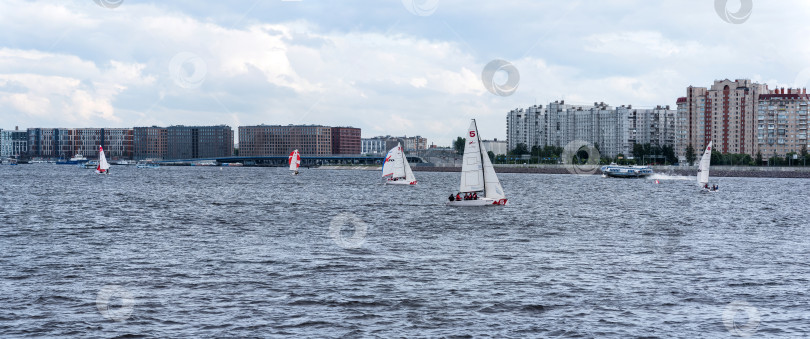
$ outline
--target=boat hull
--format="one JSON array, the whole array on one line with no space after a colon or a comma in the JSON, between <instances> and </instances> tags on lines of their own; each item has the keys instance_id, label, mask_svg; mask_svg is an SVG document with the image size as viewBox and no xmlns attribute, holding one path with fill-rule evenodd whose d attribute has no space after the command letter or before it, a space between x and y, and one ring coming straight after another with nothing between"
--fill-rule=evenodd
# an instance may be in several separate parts
<instances>
[{"instance_id":1,"label":"boat hull","mask_svg":"<svg viewBox=\"0 0 810 339\"><path fill-rule=\"evenodd\" d=\"M72 160L68 160L66 161L56 161L55 164L60 165L77 165L82 164L88 162L88 160L84 160L76 161Z\"/></svg>"},{"instance_id":2,"label":"boat hull","mask_svg":"<svg viewBox=\"0 0 810 339\"><path fill-rule=\"evenodd\" d=\"M625 178L639 178L648 176L654 174L652 173L611 173L607 172L609 173L603 173L604 175L608 177Z\"/></svg>"},{"instance_id":3,"label":"boat hull","mask_svg":"<svg viewBox=\"0 0 810 339\"><path fill-rule=\"evenodd\" d=\"M480 198L476 200L447 201L445 206L458 207L465 207L488 206L499 206L506 205L508 199L500 199Z\"/></svg>"},{"instance_id":4,"label":"boat hull","mask_svg":"<svg viewBox=\"0 0 810 339\"><path fill-rule=\"evenodd\" d=\"M416 185L417 183L417 181L416 180L412 181L400 180L395 181L391 180L389 180L384 183L387 185Z\"/></svg>"}]
</instances>

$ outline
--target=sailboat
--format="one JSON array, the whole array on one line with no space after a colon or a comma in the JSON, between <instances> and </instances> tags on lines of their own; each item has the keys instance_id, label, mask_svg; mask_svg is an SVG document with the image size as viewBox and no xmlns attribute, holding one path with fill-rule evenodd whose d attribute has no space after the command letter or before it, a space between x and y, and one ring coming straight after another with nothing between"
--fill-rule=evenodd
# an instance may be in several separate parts
<instances>
[{"instance_id":1,"label":"sailboat","mask_svg":"<svg viewBox=\"0 0 810 339\"><path fill-rule=\"evenodd\" d=\"M387 178L386 184L411 185L415 185L417 182L404 153L400 143L396 147L391 149L386 156L383 164L382 173L382 178Z\"/></svg>"},{"instance_id":2,"label":"sailboat","mask_svg":"<svg viewBox=\"0 0 810 339\"><path fill-rule=\"evenodd\" d=\"M291 175L297 175L299 174L298 170L300 166L301 160L300 154L298 150L296 148L289 156L289 167L290 171L293 171Z\"/></svg>"},{"instance_id":3,"label":"sailboat","mask_svg":"<svg viewBox=\"0 0 810 339\"><path fill-rule=\"evenodd\" d=\"M454 199L445 203L449 206L482 206L505 205L507 201L502 187L487 153L480 140L475 119L473 119L469 127L463 157L462 169L459 190L455 197L459 197L462 199ZM469 194L474 194L477 199L469 200L464 200L464 196Z\"/></svg>"},{"instance_id":4,"label":"sailboat","mask_svg":"<svg viewBox=\"0 0 810 339\"><path fill-rule=\"evenodd\" d=\"M717 190L713 187L708 185L709 177L709 172L711 160L712 141L710 141L705 150L700 160L697 175L697 183L703 192L713 192Z\"/></svg>"},{"instance_id":5,"label":"sailboat","mask_svg":"<svg viewBox=\"0 0 810 339\"><path fill-rule=\"evenodd\" d=\"M106 159L102 146L99 146L99 159L98 164L96 169L96 173L103 174L109 174L109 170L110 166Z\"/></svg>"}]
</instances>

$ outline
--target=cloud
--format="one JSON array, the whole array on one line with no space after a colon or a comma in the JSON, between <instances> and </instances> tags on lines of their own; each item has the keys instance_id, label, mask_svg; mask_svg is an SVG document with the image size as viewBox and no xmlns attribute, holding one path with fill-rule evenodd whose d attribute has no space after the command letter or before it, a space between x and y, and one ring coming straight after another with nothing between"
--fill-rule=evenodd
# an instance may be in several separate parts
<instances>
[{"instance_id":1,"label":"cloud","mask_svg":"<svg viewBox=\"0 0 810 339\"><path fill-rule=\"evenodd\" d=\"M477 118L484 138L505 137L505 113L511 109L558 100L586 104L596 101L639 106L672 105L688 85L709 86L714 79L758 77L791 84L808 65L810 47L801 44L804 21L810 5L792 2L790 13L759 5L746 23L732 26L718 18L711 4L687 5L629 0L599 4L574 2L564 7L552 2L468 4L457 0L443 0L439 10L429 16L414 16L397 1L371 4L352 0L338 3L292 2L260 2L253 6L216 2L126 2L112 10L82 0L59 2L9 0L0 3L0 119L16 126L128 126L152 124L260 124L315 123L329 125L351 125L364 128L364 136L383 134L420 134L443 146L467 128L470 118ZM484 65L496 58L509 61L520 71L520 84L514 95L505 98L488 93L479 79ZM178 86L169 69L172 58L181 53L192 53L205 63L200 86Z\"/></svg>"},{"instance_id":2,"label":"cloud","mask_svg":"<svg viewBox=\"0 0 810 339\"><path fill-rule=\"evenodd\" d=\"M0 65L3 65L0 75L0 106L17 113L17 120L29 119L50 125L59 123L98 124L109 125L122 122L122 118L116 115L112 102L116 96L131 85L142 86L151 84L155 78L141 75L145 66L140 64L130 64L114 61L100 68L93 63L74 56L3 48L0 52Z\"/></svg>"}]
</instances>

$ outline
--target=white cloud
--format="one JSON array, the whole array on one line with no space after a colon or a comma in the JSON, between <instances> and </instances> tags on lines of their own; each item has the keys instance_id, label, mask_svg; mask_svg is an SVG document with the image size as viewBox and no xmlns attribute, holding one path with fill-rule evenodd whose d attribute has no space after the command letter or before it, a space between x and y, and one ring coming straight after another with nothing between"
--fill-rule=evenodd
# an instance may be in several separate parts
<instances>
[{"instance_id":1,"label":"white cloud","mask_svg":"<svg viewBox=\"0 0 810 339\"><path fill-rule=\"evenodd\" d=\"M148 85L154 82L154 77L144 77L141 73L145 66L140 64L128 64L112 60L107 67L99 68L91 62L82 60L75 56L53 54L36 51L15 50L4 48L0 50L0 64L5 66L0 74L0 103L34 121L53 126L56 123L77 123L81 124L94 123L109 124L122 122L121 118L115 115L115 109L112 103L115 97L130 85Z\"/></svg>"},{"instance_id":2,"label":"white cloud","mask_svg":"<svg viewBox=\"0 0 810 339\"><path fill-rule=\"evenodd\" d=\"M772 6L757 6L749 21L733 26L719 19L710 3L685 5L629 0L601 4L577 3L562 7L553 2L470 4L454 0L443 1L439 11L425 18L412 15L398 2L382 2L355 8L335 3L302 3L262 2L254 10L216 1L184 9L185 3L143 2L128 1L112 11L87 1L54 2L11 0L0 2L0 119L19 126L128 126L150 124L204 124L313 123L362 127L364 136L383 134L420 134L443 146L466 129L470 118L477 118L484 138L505 137L504 116L509 109L561 99L586 104L596 101L639 106L672 105L688 85L707 86L715 79L761 77L791 84L808 65L810 48L804 45L803 29L810 6L795 1L789 14ZM487 92L480 79L482 67L496 57L512 62L520 72L520 86L513 96L499 97ZM191 52L205 61L205 81L197 88L177 87L168 70L171 59L180 52Z\"/></svg>"}]
</instances>

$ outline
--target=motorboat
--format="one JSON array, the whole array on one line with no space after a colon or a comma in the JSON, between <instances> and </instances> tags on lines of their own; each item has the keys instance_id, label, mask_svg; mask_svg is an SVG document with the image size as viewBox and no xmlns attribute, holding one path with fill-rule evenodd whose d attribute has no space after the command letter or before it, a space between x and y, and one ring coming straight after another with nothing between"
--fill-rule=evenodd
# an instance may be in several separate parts
<instances>
[{"instance_id":1,"label":"motorboat","mask_svg":"<svg viewBox=\"0 0 810 339\"><path fill-rule=\"evenodd\" d=\"M56 160L56 164L67 165L75 165L84 163L90 160L80 154L78 154L68 160L61 159L57 161Z\"/></svg>"},{"instance_id":2,"label":"motorboat","mask_svg":"<svg viewBox=\"0 0 810 339\"><path fill-rule=\"evenodd\" d=\"M652 167L648 166L643 166L621 165L612 164L610 165L602 166L600 169L604 176L612 177L627 178L636 178L645 177L654 174Z\"/></svg>"}]
</instances>

